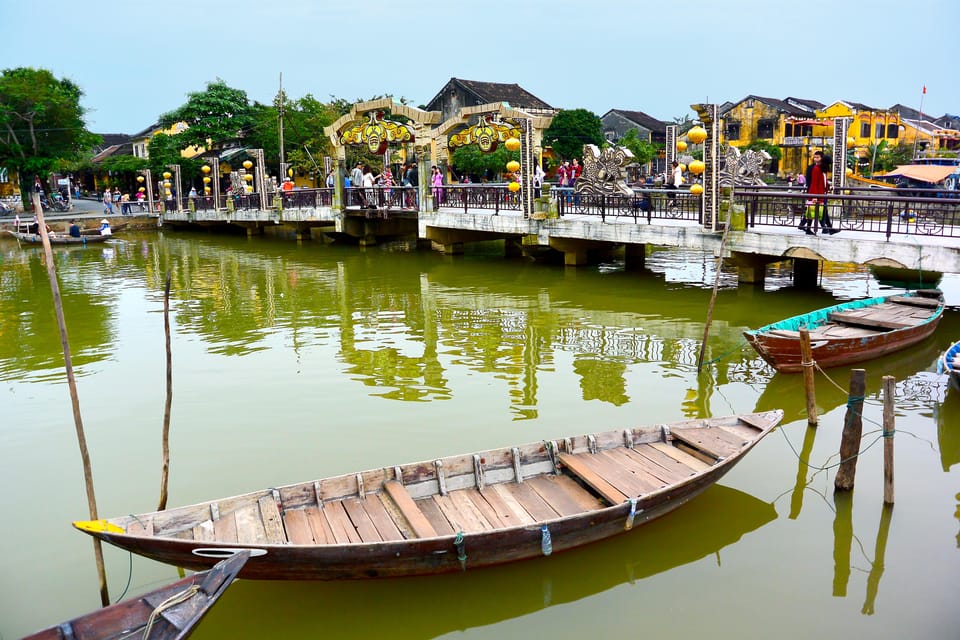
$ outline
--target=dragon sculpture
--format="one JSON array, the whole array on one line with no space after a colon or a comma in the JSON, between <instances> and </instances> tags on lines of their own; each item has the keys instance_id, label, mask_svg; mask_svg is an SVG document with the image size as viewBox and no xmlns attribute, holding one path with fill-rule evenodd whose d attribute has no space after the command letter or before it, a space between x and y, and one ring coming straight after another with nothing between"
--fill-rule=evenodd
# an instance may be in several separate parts
<instances>
[{"instance_id":1,"label":"dragon sculpture","mask_svg":"<svg viewBox=\"0 0 960 640\"><path fill-rule=\"evenodd\" d=\"M582 175L577 179L574 191L578 193L597 195L612 195L616 194L629 196L633 196L633 190L626 185L624 166L630 162L634 156L627 148L617 146L607 147L601 151L596 145L588 144L583 146L584 169Z\"/></svg>"}]
</instances>

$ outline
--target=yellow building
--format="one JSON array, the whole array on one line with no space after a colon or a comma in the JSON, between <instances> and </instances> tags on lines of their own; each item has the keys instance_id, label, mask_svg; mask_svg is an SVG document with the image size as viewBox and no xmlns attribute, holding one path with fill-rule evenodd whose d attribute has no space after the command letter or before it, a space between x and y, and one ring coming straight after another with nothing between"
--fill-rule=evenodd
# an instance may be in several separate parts
<instances>
[{"instance_id":1,"label":"yellow building","mask_svg":"<svg viewBox=\"0 0 960 640\"><path fill-rule=\"evenodd\" d=\"M817 112L818 117L831 120L839 118L850 118L848 130L848 150L860 159L861 164L869 162L870 149L884 141L891 147L901 144L903 128L900 113L894 109L876 109L860 103L845 101L837 101Z\"/></svg>"},{"instance_id":2,"label":"yellow building","mask_svg":"<svg viewBox=\"0 0 960 640\"><path fill-rule=\"evenodd\" d=\"M150 141L153 137L159 134L163 134L172 136L180 133L188 128L187 124L183 122L179 122L170 127L164 128L158 124L154 124L131 137L130 141L132 145L133 153L135 157L145 159L149 157L148 149ZM204 147L195 147L191 146L181 151L180 155L185 158L193 158L205 151Z\"/></svg>"}]
</instances>

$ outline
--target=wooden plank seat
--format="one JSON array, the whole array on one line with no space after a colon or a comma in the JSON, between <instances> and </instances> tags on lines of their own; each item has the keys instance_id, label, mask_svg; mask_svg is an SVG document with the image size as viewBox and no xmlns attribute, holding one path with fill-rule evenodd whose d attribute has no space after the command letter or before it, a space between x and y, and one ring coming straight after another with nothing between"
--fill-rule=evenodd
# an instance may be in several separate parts
<instances>
[{"instance_id":1,"label":"wooden plank seat","mask_svg":"<svg viewBox=\"0 0 960 640\"><path fill-rule=\"evenodd\" d=\"M698 450L703 452L716 459L723 459L738 451L741 447L743 440L725 431L720 426L709 429L684 429L676 428L671 430L671 435L675 438Z\"/></svg>"},{"instance_id":2,"label":"wooden plank seat","mask_svg":"<svg viewBox=\"0 0 960 640\"><path fill-rule=\"evenodd\" d=\"M929 308L937 308L941 303L938 298L915 296L891 296L886 299L890 302L898 304Z\"/></svg>"},{"instance_id":3,"label":"wooden plank seat","mask_svg":"<svg viewBox=\"0 0 960 640\"><path fill-rule=\"evenodd\" d=\"M397 507L417 537L422 538L435 537L439 535L437 531L409 494L404 486L394 479L383 484L385 492Z\"/></svg>"},{"instance_id":4,"label":"wooden plank seat","mask_svg":"<svg viewBox=\"0 0 960 640\"><path fill-rule=\"evenodd\" d=\"M828 319L832 322L841 324L880 330L884 331L893 330L914 326L917 322L909 322L897 321L874 317L867 317L847 312L836 312L828 314Z\"/></svg>"}]
</instances>

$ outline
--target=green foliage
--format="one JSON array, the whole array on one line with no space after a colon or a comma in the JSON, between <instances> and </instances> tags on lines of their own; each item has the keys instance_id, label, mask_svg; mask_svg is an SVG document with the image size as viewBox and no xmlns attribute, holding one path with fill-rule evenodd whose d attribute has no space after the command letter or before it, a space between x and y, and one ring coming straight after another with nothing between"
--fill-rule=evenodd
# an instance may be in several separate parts
<instances>
[{"instance_id":1,"label":"green foliage","mask_svg":"<svg viewBox=\"0 0 960 640\"><path fill-rule=\"evenodd\" d=\"M503 145L499 145L495 151L487 153L482 152L477 146L473 144L457 148L452 155L452 165L455 173L459 176L466 174L470 175L473 179L481 179L498 180L502 173L506 173L506 164L512 160L520 161L520 151L510 152Z\"/></svg>"},{"instance_id":2,"label":"green foliage","mask_svg":"<svg viewBox=\"0 0 960 640\"><path fill-rule=\"evenodd\" d=\"M544 133L544 144L552 147L555 155L559 158L565 159L582 157L584 144L591 144L599 146L604 145L603 126L599 117L586 109L561 110L554 118L551 125Z\"/></svg>"},{"instance_id":3,"label":"green foliage","mask_svg":"<svg viewBox=\"0 0 960 640\"><path fill-rule=\"evenodd\" d=\"M80 161L102 139L86 130L84 116L85 110L78 104L83 93L71 80L55 78L49 70L19 67L14 69L5 69L0 76L0 164L19 173L23 193L27 192L35 174L44 178L51 171L72 162Z\"/></svg>"},{"instance_id":4,"label":"green foliage","mask_svg":"<svg viewBox=\"0 0 960 640\"><path fill-rule=\"evenodd\" d=\"M181 121L189 126L175 137L180 150L193 146L217 149L222 148L225 143L236 139L252 128L254 124L253 109L249 104L246 92L231 88L218 78L216 81L208 83L205 91L188 94L188 102L175 110L161 115L159 121L162 126L171 127Z\"/></svg>"},{"instance_id":5,"label":"green foliage","mask_svg":"<svg viewBox=\"0 0 960 640\"><path fill-rule=\"evenodd\" d=\"M754 140L743 148L749 150L764 151L769 154L772 160L779 161L782 157L782 151L780 147L765 140Z\"/></svg>"},{"instance_id":6,"label":"green foliage","mask_svg":"<svg viewBox=\"0 0 960 640\"><path fill-rule=\"evenodd\" d=\"M638 135L637 129L631 129L616 143L630 150L634 157L633 162L643 165L647 164L653 160L657 155L658 151L658 146L645 140L641 140Z\"/></svg>"}]
</instances>

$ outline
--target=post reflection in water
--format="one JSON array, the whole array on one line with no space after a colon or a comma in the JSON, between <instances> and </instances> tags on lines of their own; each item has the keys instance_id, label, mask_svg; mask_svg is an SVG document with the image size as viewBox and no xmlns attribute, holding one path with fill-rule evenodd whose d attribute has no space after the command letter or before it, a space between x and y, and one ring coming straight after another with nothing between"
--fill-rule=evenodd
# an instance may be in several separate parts
<instances>
[{"instance_id":1,"label":"post reflection in water","mask_svg":"<svg viewBox=\"0 0 960 640\"><path fill-rule=\"evenodd\" d=\"M457 575L346 584L277 584L242 581L232 588L197 633L210 638L317 635L317 602L322 603L323 631L332 637L383 632L405 639L472 631L475 637L509 637L513 619L579 635L586 620L599 638L636 626L604 612L628 607L643 617L651 635L689 637L707 631L718 637L761 636L781 620L804 616L796 631L804 636L845 632L939 637L950 613L934 594L958 584L956 482L960 448L960 394L948 391L942 405L930 402L936 357L960 330L960 313L948 312L933 339L868 364L868 399L876 400L882 374L897 377L898 428L917 436L897 439L898 499L921 517L899 519L894 537L889 510L883 511L870 572L850 572L861 564L853 533L876 525L854 512L851 495L836 497L837 511L803 496L835 456L846 394L817 374L819 429L807 429L802 377L777 374L743 343L742 330L837 302L829 291L736 289L734 275L724 274L702 374L695 371L714 262L681 253L650 252L646 272L624 272L615 267L573 269L479 256L452 259L425 252L399 255L376 249L165 232L114 238L110 246L55 252L84 414L94 433L94 466L102 515L137 512L155 501L164 347L161 314L165 273L171 272L174 384L170 502L185 504L282 483L609 428L781 408L787 419L725 481L673 514L611 541L537 561ZM0 635L13 638L95 607L95 584L87 587L89 545L68 527L84 505L69 475L77 462L62 379L63 364L41 254L0 241L0 379L4 384L0 426L0 484L16 488L0 495L0 510L31 524L22 553L8 557L10 581L0 581ZM737 608L748 589L760 612L744 629L717 634L715 618ZM688 595L693 584L706 586L719 598L694 616L658 616ZM141 591L173 576L174 568L134 558L133 588ZM880 489L863 469L856 504L873 519ZM122 591L130 558L108 550L111 591ZM864 296L861 276L831 281L836 296ZM860 592L863 579L866 599L829 607L830 597ZM802 605L781 596L784 588L801 589L811 599ZM692 285L675 276L694 261L698 267ZM771 501L790 494L780 519ZM850 371L842 368L829 374L843 385ZM826 613L812 620L804 611L811 605ZM790 282L787 273L767 279L782 286ZM931 550L929 557L914 558L917 545ZM864 620L883 620L884 628L864 627ZM785 546L794 535L810 544Z\"/></svg>"}]
</instances>

